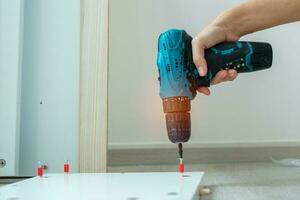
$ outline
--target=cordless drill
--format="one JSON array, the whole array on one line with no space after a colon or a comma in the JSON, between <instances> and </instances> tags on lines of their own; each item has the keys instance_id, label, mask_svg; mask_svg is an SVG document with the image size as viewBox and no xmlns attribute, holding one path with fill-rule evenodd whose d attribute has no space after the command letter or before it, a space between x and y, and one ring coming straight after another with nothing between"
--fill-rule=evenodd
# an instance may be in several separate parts
<instances>
[{"instance_id":1,"label":"cordless drill","mask_svg":"<svg viewBox=\"0 0 300 200\"><path fill-rule=\"evenodd\" d=\"M191 128L190 113L191 108L190 101L195 98L197 89L201 86L210 86L211 81L220 70L224 70L235 69L238 73L247 72L251 72L269 68L272 64L272 48L270 44L257 42L224 42L205 50L205 57L208 67L207 76L200 76L193 61L191 42L193 38L183 30L171 29L159 35L158 44L157 66L159 71L160 93L163 103L163 108L165 115L167 131L169 140L173 143L178 143L180 153L182 158L182 143L189 140L191 133Z\"/></svg>"}]
</instances>

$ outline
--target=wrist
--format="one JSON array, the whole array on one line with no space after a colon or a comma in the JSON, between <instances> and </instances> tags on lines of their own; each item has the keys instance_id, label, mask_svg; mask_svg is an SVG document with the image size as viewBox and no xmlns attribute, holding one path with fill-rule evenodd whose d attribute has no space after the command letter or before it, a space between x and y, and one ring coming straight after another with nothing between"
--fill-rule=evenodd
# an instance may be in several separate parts
<instances>
[{"instance_id":1,"label":"wrist","mask_svg":"<svg viewBox=\"0 0 300 200\"><path fill-rule=\"evenodd\" d=\"M224 12L216 18L216 20L212 23L216 26L221 28L228 34L232 34L240 38L241 37L243 36L242 31L241 32L240 27L237 22L234 21L230 15L230 13Z\"/></svg>"},{"instance_id":2,"label":"wrist","mask_svg":"<svg viewBox=\"0 0 300 200\"><path fill-rule=\"evenodd\" d=\"M214 20L213 24L224 29L229 33L234 35L240 38L241 37L251 32L249 29L249 24L250 26L251 21L249 16L247 12L247 7L249 7L245 4L241 4L241 5L235 7L222 13Z\"/></svg>"}]
</instances>

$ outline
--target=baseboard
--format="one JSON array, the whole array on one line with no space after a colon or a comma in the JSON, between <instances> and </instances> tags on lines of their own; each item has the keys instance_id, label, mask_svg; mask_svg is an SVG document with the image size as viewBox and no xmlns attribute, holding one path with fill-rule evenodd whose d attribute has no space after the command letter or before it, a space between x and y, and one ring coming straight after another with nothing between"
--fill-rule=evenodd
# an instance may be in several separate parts
<instances>
[{"instance_id":1,"label":"baseboard","mask_svg":"<svg viewBox=\"0 0 300 200\"><path fill-rule=\"evenodd\" d=\"M269 140L267 141L251 141L245 142L237 141L233 141L205 142L192 142L184 143L185 148L214 148L235 147L295 147L300 146L300 140ZM109 143L108 145L108 149L114 150L118 149L122 150L123 149L163 149L174 148L175 145L169 142L162 143L155 143L151 142L153 143Z\"/></svg>"},{"instance_id":2,"label":"baseboard","mask_svg":"<svg viewBox=\"0 0 300 200\"><path fill-rule=\"evenodd\" d=\"M191 145L185 145L184 150L184 159L186 163L194 164L205 163L213 163L236 162L253 162L270 161L271 157L276 159L287 158L300 158L300 146L298 142L279 142L275 144L250 144L242 146L241 144L237 145L209 145L202 147ZM150 148L150 146L144 145L143 148L137 148L137 146L130 148L113 148L108 151L108 166L134 165L151 165L172 164L176 164L178 157L176 145L160 148Z\"/></svg>"}]
</instances>

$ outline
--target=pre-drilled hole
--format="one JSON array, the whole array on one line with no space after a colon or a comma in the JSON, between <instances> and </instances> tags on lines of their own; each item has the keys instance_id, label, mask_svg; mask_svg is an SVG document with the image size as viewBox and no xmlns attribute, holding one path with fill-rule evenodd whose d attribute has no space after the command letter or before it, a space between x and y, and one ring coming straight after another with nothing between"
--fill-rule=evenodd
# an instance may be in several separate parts
<instances>
[{"instance_id":1,"label":"pre-drilled hole","mask_svg":"<svg viewBox=\"0 0 300 200\"><path fill-rule=\"evenodd\" d=\"M6 160L2 159L0 159L0 168L1 168L5 167L6 163Z\"/></svg>"},{"instance_id":2,"label":"pre-drilled hole","mask_svg":"<svg viewBox=\"0 0 300 200\"><path fill-rule=\"evenodd\" d=\"M169 192L168 195L173 196L178 195L178 193L176 192Z\"/></svg>"},{"instance_id":3,"label":"pre-drilled hole","mask_svg":"<svg viewBox=\"0 0 300 200\"><path fill-rule=\"evenodd\" d=\"M127 200L139 200L139 198L137 197L128 197Z\"/></svg>"}]
</instances>

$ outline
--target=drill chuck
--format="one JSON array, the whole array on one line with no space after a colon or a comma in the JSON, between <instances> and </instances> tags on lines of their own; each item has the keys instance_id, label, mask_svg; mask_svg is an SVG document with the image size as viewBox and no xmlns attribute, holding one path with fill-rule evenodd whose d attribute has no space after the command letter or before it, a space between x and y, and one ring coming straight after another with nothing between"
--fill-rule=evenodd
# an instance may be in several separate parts
<instances>
[{"instance_id":1,"label":"drill chuck","mask_svg":"<svg viewBox=\"0 0 300 200\"><path fill-rule=\"evenodd\" d=\"M174 143L185 142L189 140L191 133L190 109L191 109L189 97L182 97L178 96L180 97L172 97L163 99L163 108L165 113L166 123L168 135L169 140Z\"/></svg>"}]
</instances>

